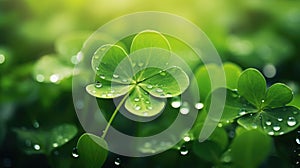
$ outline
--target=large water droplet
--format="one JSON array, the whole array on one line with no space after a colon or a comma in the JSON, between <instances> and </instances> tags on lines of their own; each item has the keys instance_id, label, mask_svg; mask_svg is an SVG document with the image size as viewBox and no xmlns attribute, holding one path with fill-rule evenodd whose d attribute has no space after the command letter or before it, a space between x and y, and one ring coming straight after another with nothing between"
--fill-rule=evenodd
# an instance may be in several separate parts
<instances>
[{"instance_id":1,"label":"large water droplet","mask_svg":"<svg viewBox=\"0 0 300 168\"><path fill-rule=\"evenodd\" d=\"M264 123L266 123L266 125L270 126L272 123L270 120L268 120Z\"/></svg>"},{"instance_id":2,"label":"large water droplet","mask_svg":"<svg viewBox=\"0 0 300 168\"><path fill-rule=\"evenodd\" d=\"M51 145L55 148L58 147L58 143L54 143Z\"/></svg>"},{"instance_id":3,"label":"large water droplet","mask_svg":"<svg viewBox=\"0 0 300 168\"><path fill-rule=\"evenodd\" d=\"M40 145L36 144L33 146L34 149L38 151L39 149L40 151Z\"/></svg>"},{"instance_id":4,"label":"large water droplet","mask_svg":"<svg viewBox=\"0 0 300 168\"><path fill-rule=\"evenodd\" d=\"M54 74L50 76L50 81L54 83L58 82L59 80L59 75L58 74Z\"/></svg>"},{"instance_id":5,"label":"large water droplet","mask_svg":"<svg viewBox=\"0 0 300 168\"><path fill-rule=\"evenodd\" d=\"M114 162L115 165L119 166L121 163L121 162L120 158L116 158Z\"/></svg>"},{"instance_id":6,"label":"large water droplet","mask_svg":"<svg viewBox=\"0 0 300 168\"><path fill-rule=\"evenodd\" d=\"M278 125L274 125L273 128L274 131L278 131L282 128Z\"/></svg>"},{"instance_id":7,"label":"large water droplet","mask_svg":"<svg viewBox=\"0 0 300 168\"><path fill-rule=\"evenodd\" d=\"M181 105L181 101L178 97L174 97L172 100L171 105L173 108L179 108Z\"/></svg>"},{"instance_id":8,"label":"large water droplet","mask_svg":"<svg viewBox=\"0 0 300 168\"><path fill-rule=\"evenodd\" d=\"M72 156L75 158L78 158L79 156L78 152L77 147L74 147L72 152Z\"/></svg>"},{"instance_id":9,"label":"large water droplet","mask_svg":"<svg viewBox=\"0 0 300 168\"><path fill-rule=\"evenodd\" d=\"M189 113L190 111L189 104L187 102L183 102L183 103L179 111L180 111L180 113L185 115Z\"/></svg>"},{"instance_id":10,"label":"large water droplet","mask_svg":"<svg viewBox=\"0 0 300 168\"><path fill-rule=\"evenodd\" d=\"M95 84L96 89L97 88L101 88L102 87L102 83L97 81Z\"/></svg>"},{"instance_id":11,"label":"large water droplet","mask_svg":"<svg viewBox=\"0 0 300 168\"><path fill-rule=\"evenodd\" d=\"M196 103L194 107L198 110L199 110L203 109L204 105L205 104L198 102L200 103Z\"/></svg>"},{"instance_id":12,"label":"large water droplet","mask_svg":"<svg viewBox=\"0 0 300 168\"><path fill-rule=\"evenodd\" d=\"M187 135L183 137L183 140L186 142L188 142L192 139Z\"/></svg>"},{"instance_id":13,"label":"large water droplet","mask_svg":"<svg viewBox=\"0 0 300 168\"><path fill-rule=\"evenodd\" d=\"M288 126L295 126L297 123L295 118L293 117L288 117L288 121L287 122Z\"/></svg>"},{"instance_id":14,"label":"large water droplet","mask_svg":"<svg viewBox=\"0 0 300 168\"><path fill-rule=\"evenodd\" d=\"M188 150L186 147L186 146L183 145L180 149L180 154L183 155L187 155L189 151Z\"/></svg>"}]
</instances>

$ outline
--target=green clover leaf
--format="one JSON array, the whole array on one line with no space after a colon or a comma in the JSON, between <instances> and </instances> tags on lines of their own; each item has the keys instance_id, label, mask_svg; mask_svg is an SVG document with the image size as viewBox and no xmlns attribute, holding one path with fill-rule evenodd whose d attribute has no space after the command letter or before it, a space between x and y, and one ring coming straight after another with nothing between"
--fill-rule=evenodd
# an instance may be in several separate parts
<instances>
[{"instance_id":1,"label":"green clover leaf","mask_svg":"<svg viewBox=\"0 0 300 168\"><path fill-rule=\"evenodd\" d=\"M129 56L123 48L117 45L108 44L100 47L94 54L92 60L92 67L96 74L95 82L87 86L86 89L89 94L98 98L110 99L123 96L125 107L129 112L137 116L150 117L154 116L161 112L165 106L165 99L171 97L177 96L184 92L189 85L189 79L187 75L180 67L174 66L168 64L171 55L169 42L167 40L162 34L155 31L146 30L137 34L132 41L130 49L131 54Z\"/></svg>"},{"instance_id":2,"label":"green clover leaf","mask_svg":"<svg viewBox=\"0 0 300 168\"><path fill-rule=\"evenodd\" d=\"M239 78L238 83L238 90L232 90L224 88L219 88L214 91L215 95L216 94L225 90L227 94L225 106L220 122L224 123L228 123L233 122L236 118L240 125L247 129L261 129L265 132L270 135L281 135L289 132L297 128L300 124L300 110L293 106L286 105L293 100L293 93L291 89L286 85L281 83L277 83L271 86L267 89L265 80L261 73L257 69L250 68L244 71L243 71ZM206 102L209 104L209 101Z\"/></svg>"}]
</instances>

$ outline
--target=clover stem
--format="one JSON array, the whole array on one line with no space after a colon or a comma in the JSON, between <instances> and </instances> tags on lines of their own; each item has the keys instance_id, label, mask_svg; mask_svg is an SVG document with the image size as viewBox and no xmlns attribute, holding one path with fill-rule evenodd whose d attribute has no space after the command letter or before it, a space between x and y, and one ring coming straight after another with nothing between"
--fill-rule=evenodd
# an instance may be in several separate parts
<instances>
[{"instance_id":1,"label":"clover stem","mask_svg":"<svg viewBox=\"0 0 300 168\"><path fill-rule=\"evenodd\" d=\"M104 129L102 136L100 137L104 139L107 133L110 126L116 115L119 110L124 103L125 101L128 97L130 93L129 91L122 99L116 108L111 117L107 125L106 126L105 131Z\"/></svg>"}]
</instances>

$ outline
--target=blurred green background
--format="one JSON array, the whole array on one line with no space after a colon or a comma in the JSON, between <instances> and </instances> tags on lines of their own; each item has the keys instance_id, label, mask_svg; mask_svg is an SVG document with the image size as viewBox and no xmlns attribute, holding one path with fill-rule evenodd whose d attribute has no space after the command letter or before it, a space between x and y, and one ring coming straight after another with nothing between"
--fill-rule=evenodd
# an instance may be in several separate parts
<instances>
[{"instance_id":1,"label":"blurred green background","mask_svg":"<svg viewBox=\"0 0 300 168\"><path fill-rule=\"evenodd\" d=\"M205 32L217 49L224 62L229 61L237 64L243 68L254 67L262 71L266 77L269 84L280 81L286 83L294 90L295 100L291 103L300 107L299 85L300 81L299 75L300 69L300 1L294 0L213 0L208 1L198 0L165 1L145 0L46 0L41 1L33 0L0 0L0 134L0 167L26 167L30 166L41 167L67 167L72 161L72 149L76 144L78 138L83 131L76 116L72 99L71 82L72 70L77 61L73 58L79 51L85 39L101 26L112 19L122 15L140 11L160 11L169 12L184 17L197 25ZM16 130L34 129L41 134L38 129L49 130L65 124L74 126L78 129L68 138L74 138L63 146L45 155L29 155L23 150L24 144L17 137ZM293 163L294 159L292 154L287 156L287 161ZM292 148L289 153L294 153Z\"/></svg>"}]
</instances>

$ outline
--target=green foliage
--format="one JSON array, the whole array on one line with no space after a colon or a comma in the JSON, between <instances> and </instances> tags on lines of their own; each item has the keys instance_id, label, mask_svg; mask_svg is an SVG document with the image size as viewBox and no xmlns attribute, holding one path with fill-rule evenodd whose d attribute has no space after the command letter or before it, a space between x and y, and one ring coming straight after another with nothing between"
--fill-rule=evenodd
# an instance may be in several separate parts
<instances>
[{"instance_id":1,"label":"green foliage","mask_svg":"<svg viewBox=\"0 0 300 168\"><path fill-rule=\"evenodd\" d=\"M227 93L225 107L220 122L225 122L227 123L232 122L236 119L238 119L238 123L247 129L261 129L265 132L270 135L280 135L285 134L294 130L300 125L300 111L298 108L291 106L285 106L293 99L293 93L289 87L281 83L277 83L266 89L266 83L264 77L255 69L250 68L244 71L241 75L238 81L238 91L231 90L223 88L219 88L213 92L221 92L225 89Z\"/></svg>"},{"instance_id":2,"label":"green foliage","mask_svg":"<svg viewBox=\"0 0 300 168\"><path fill-rule=\"evenodd\" d=\"M107 152L108 147L107 144L104 139L103 139L92 134L86 133L82 135L81 136L78 141L77 146L78 157L74 163L76 163L72 166L79 167L85 167L87 166L93 168L97 168L101 167L104 163L107 157L108 151Z\"/></svg>"},{"instance_id":3,"label":"green foliage","mask_svg":"<svg viewBox=\"0 0 300 168\"><path fill-rule=\"evenodd\" d=\"M262 164L262 162L266 159L269 154L271 150L272 144L272 139L268 136L259 131L255 130L251 130L241 134L233 140L232 144L231 145L231 151L230 153L232 157L232 162L234 166L234 167L255 168Z\"/></svg>"},{"instance_id":4,"label":"green foliage","mask_svg":"<svg viewBox=\"0 0 300 168\"><path fill-rule=\"evenodd\" d=\"M24 151L28 154L43 154L50 155L51 151L63 145L71 140L77 133L77 128L74 126L69 124L65 124L63 125L57 126L53 128L50 130L41 130L35 131L37 130L18 129L14 129L14 130L22 143L23 144L25 144Z\"/></svg>"}]
</instances>

